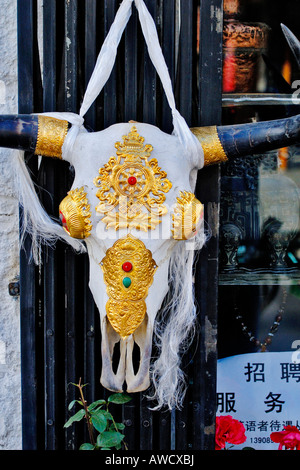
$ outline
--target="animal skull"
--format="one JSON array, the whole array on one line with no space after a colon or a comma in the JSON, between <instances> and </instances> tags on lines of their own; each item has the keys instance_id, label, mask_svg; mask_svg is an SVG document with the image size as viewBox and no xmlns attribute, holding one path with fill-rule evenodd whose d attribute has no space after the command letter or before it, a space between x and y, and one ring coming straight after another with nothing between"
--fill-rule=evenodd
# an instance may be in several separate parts
<instances>
[{"instance_id":1,"label":"animal skull","mask_svg":"<svg viewBox=\"0 0 300 470\"><path fill-rule=\"evenodd\" d=\"M72 132L68 121L45 115L1 116L0 121L0 146L34 151L37 155L66 159L75 168L75 178L71 189L60 205L61 225L52 222L39 206L24 163L19 160L21 180L20 202L24 207L29 223L25 228L44 240L62 238L78 249L86 246L90 264L89 285L100 314L102 339L102 385L113 391L122 391L125 383L128 393L146 390L150 384L149 375L153 333L158 324L156 317L170 288L170 276L175 284L172 302L165 307L170 319L157 333L161 338L161 352L153 367L152 379L156 384L156 395L160 404L174 405L180 380L179 357L180 345L192 329L195 313L192 282L193 251L202 247L205 240L203 225L203 207L193 194L197 170L206 165L224 162L230 159L299 143L299 116L273 121L231 126L196 128L191 130L201 144L197 159L190 157L186 149L176 135L168 135L152 125L140 123L126 123L116 124L102 131L89 133L82 128L74 138L71 152L63 152L66 139ZM133 352L136 345L139 349L140 359L138 370L133 366ZM117 371L113 370L112 361L118 344L120 349Z\"/></svg>"},{"instance_id":2,"label":"animal skull","mask_svg":"<svg viewBox=\"0 0 300 470\"><path fill-rule=\"evenodd\" d=\"M106 388L115 391L122 391L125 381L128 393L148 389L153 329L157 313L168 291L168 267L172 252L179 239L188 239L203 227L203 207L193 196L190 178L193 168L186 155L186 151L175 136L169 135L150 125L141 123L127 123L114 125L100 132L78 134L70 161L75 170L75 178L70 193L60 206L61 218L68 233L85 238L90 262L90 288L100 313L102 340L102 357L103 363L101 381ZM116 374L112 367L112 359L116 343L120 343L120 358ZM134 343L140 348L140 364L135 374L132 359Z\"/></svg>"}]
</instances>

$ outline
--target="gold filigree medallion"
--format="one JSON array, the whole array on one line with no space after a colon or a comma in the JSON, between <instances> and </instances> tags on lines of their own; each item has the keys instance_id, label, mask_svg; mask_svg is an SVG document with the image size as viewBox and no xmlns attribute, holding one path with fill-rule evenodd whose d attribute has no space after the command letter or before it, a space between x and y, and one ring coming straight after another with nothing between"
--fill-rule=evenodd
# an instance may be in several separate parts
<instances>
[{"instance_id":1,"label":"gold filigree medallion","mask_svg":"<svg viewBox=\"0 0 300 470\"><path fill-rule=\"evenodd\" d=\"M100 264L102 268L105 282L109 299L106 305L106 311L109 322L117 333L124 339L135 331L142 322L146 314L146 305L145 300L148 294L148 290L152 283L154 274L157 267L155 261L153 260L151 251L147 249L142 241L129 234L127 237L117 240L112 247L108 249L105 256Z\"/></svg>"},{"instance_id":2,"label":"gold filigree medallion","mask_svg":"<svg viewBox=\"0 0 300 470\"><path fill-rule=\"evenodd\" d=\"M172 184L167 178L167 174L158 165L157 160L153 158L149 160L153 148L151 144L144 145L144 138L138 134L137 129L133 126L129 134L123 137L123 143L117 142L115 143L117 157L113 156L108 161L99 171L99 176L94 179L94 183L99 189L96 194L100 201L95 210L104 216L101 220L106 224L106 228L114 228L118 230L122 228L134 228L145 231L154 229L161 221L160 217L168 212L164 202L166 198L165 194L172 188Z\"/></svg>"}]
</instances>

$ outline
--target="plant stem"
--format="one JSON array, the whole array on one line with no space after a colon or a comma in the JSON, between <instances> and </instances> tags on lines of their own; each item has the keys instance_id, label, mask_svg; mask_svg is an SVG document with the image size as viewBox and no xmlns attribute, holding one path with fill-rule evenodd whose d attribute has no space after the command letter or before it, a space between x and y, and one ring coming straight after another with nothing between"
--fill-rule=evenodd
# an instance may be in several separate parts
<instances>
[{"instance_id":1,"label":"plant stem","mask_svg":"<svg viewBox=\"0 0 300 470\"><path fill-rule=\"evenodd\" d=\"M76 386L79 388L82 404L84 408L85 412L85 417L87 424L89 436L91 444L95 446L95 441L94 439L92 426L90 421L90 417L86 400L85 399L83 394L81 382L81 377L79 380L79 384Z\"/></svg>"},{"instance_id":2,"label":"plant stem","mask_svg":"<svg viewBox=\"0 0 300 470\"><path fill-rule=\"evenodd\" d=\"M110 413L112 421L116 431L119 432L118 428L117 427L114 419L111 413ZM125 441L123 441L123 444L125 448L125 450L129 450L128 449L127 445ZM107 403L107 412L109 412L109 403Z\"/></svg>"}]
</instances>

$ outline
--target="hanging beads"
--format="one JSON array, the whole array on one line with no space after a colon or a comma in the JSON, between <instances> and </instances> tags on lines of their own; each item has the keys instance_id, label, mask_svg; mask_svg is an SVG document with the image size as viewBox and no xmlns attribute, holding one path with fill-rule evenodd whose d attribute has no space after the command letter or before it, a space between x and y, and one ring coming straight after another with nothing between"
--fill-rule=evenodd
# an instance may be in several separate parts
<instances>
[{"instance_id":1,"label":"hanging beads","mask_svg":"<svg viewBox=\"0 0 300 470\"><path fill-rule=\"evenodd\" d=\"M274 336L277 332L279 327L282 320L282 315L284 312L285 305L286 303L287 293L286 289L283 289L283 297L282 304L272 324L266 337L262 342L254 336L247 326L244 322L243 316L240 314L236 315L236 319L240 324L243 333L249 340L252 343L258 348L260 348L260 352L264 352L267 351L267 347L271 344ZM236 306L234 310L237 310Z\"/></svg>"}]
</instances>

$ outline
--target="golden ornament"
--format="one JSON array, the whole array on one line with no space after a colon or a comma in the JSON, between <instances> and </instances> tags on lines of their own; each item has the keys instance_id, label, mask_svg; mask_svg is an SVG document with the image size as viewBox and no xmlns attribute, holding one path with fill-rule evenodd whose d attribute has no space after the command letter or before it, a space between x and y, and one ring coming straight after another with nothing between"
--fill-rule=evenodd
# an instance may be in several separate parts
<instances>
[{"instance_id":1,"label":"golden ornament","mask_svg":"<svg viewBox=\"0 0 300 470\"><path fill-rule=\"evenodd\" d=\"M219 138L216 126L209 126L203 127L191 128L191 132L195 135L200 142L204 153L204 166L214 165L223 162L227 162L228 158L224 150Z\"/></svg>"},{"instance_id":2,"label":"golden ornament","mask_svg":"<svg viewBox=\"0 0 300 470\"><path fill-rule=\"evenodd\" d=\"M38 130L37 141L35 150L35 154L50 157L62 158L62 148L65 138L67 134L69 125L68 121L58 119L43 115L38 115Z\"/></svg>"},{"instance_id":3,"label":"golden ornament","mask_svg":"<svg viewBox=\"0 0 300 470\"><path fill-rule=\"evenodd\" d=\"M137 130L134 125L129 134L123 137L123 143L117 142L115 143L117 157L112 156L109 160L99 171L99 176L94 179L94 183L99 189L96 194L100 201L95 210L103 215L102 222L106 224L106 228L114 228L118 230L122 228L134 228L145 231L154 229L161 221L160 217L168 212L164 202L166 198L165 194L172 188L172 183L166 178L167 174L159 167L156 159L149 159L153 148L151 144L144 145L144 138L138 134Z\"/></svg>"},{"instance_id":4,"label":"golden ornament","mask_svg":"<svg viewBox=\"0 0 300 470\"><path fill-rule=\"evenodd\" d=\"M112 247L108 249L100 264L102 268L105 282L109 299L106 305L106 311L109 322L117 333L124 339L134 332L142 322L146 314L146 305L145 300L148 294L148 290L152 283L154 274L157 267L155 261L153 260L151 251L147 249L142 241L129 234L127 237L117 240Z\"/></svg>"},{"instance_id":5,"label":"golden ornament","mask_svg":"<svg viewBox=\"0 0 300 470\"><path fill-rule=\"evenodd\" d=\"M197 228L202 217L204 208L200 201L197 199L193 193L184 191L185 192L180 192L180 197L176 197L177 201L174 211L172 215L172 233L174 239L182 240L186 240L196 236Z\"/></svg>"},{"instance_id":6,"label":"golden ornament","mask_svg":"<svg viewBox=\"0 0 300 470\"><path fill-rule=\"evenodd\" d=\"M82 239L86 238L89 236L92 229L92 225L90 221L91 214L86 192L85 192L83 187L79 188L76 188L68 192L68 194L60 204L59 209L60 216L63 227L68 234L73 238Z\"/></svg>"}]
</instances>

